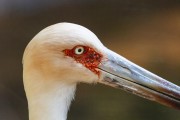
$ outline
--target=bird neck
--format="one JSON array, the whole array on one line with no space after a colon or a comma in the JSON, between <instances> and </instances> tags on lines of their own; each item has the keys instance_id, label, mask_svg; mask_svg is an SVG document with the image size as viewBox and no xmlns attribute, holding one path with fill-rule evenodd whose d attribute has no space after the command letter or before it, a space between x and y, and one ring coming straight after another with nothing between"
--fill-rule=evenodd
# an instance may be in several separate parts
<instances>
[{"instance_id":1,"label":"bird neck","mask_svg":"<svg viewBox=\"0 0 180 120\"><path fill-rule=\"evenodd\" d=\"M76 84L66 84L62 82L54 82L56 81L50 82L46 81L46 82L39 80L39 81L37 84L37 80L31 80L31 82L27 83L29 82L24 81L26 85L25 84L25 89L28 101L29 113L29 120L66 120L67 116L67 113L72 99L73 99L76 87Z\"/></svg>"}]
</instances>

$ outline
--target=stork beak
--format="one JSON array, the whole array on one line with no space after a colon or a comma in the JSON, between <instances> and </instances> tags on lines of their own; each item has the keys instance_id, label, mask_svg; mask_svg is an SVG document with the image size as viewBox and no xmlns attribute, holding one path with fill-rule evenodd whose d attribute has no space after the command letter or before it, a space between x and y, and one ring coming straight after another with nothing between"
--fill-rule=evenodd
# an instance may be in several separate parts
<instances>
[{"instance_id":1,"label":"stork beak","mask_svg":"<svg viewBox=\"0 0 180 120\"><path fill-rule=\"evenodd\" d=\"M122 89L128 92L130 92L141 97L154 101L169 107L175 108L180 110L180 87L170 82L169 82L162 78L146 70L131 62L119 55L109 50L105 53L107 53L107 59L101 62L101 63L98 68L101 72L100 79L100 83L101 83L112 86L113 87Z\"/></svg>"}]
</instances>

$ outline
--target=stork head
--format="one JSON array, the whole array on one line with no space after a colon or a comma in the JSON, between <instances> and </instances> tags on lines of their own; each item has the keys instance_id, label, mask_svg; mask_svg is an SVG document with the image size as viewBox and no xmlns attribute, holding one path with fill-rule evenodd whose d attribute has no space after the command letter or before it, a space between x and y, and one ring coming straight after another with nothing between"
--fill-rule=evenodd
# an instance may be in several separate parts
<instances>
[{"instance_id":1,"label":"stork head","mask_svg":"<svg viewBox=\"0 0 180 120\"><path fill-rule=\"evenodd\" d=\"M26 49L24 55L23 59L24 79L25 87L30 86L29 76L34 76L35 82L37 77L38 78L43 76L43 82L47 81L50 83L54 82L58 84L59 82L64 83L71 84L75 84L79 82L92 83L101 83L125 90L147 99L161 103L168 106L180 109L180 87L169 82L157 76L138 66L119 55L113 52L104 46L96 36L96 35L89 30L79 25L68 23L59 23L46 28L39 33L31 40Z\"/></svg>"},{"instance_id":2,"label":"stork head","mask_svg":"<svg viewBox=\"0 0 180 120\"><path fill-rule=\"evenodd\" d=\"M67 23L59 23L61 24L56 24L46 28L34 37L28 45L25 51L23 60L24 66L24 73L26 73L34 71L38 72L44 76L48 81L49 79L53 80L63 81L69 83L85 82L87 83L98 82L100 75L100 71L97 69L98 67L105 57L104 51L106 49L99 40L92 32L85 28L79 25Z\"/></svg>"}]
</instances>

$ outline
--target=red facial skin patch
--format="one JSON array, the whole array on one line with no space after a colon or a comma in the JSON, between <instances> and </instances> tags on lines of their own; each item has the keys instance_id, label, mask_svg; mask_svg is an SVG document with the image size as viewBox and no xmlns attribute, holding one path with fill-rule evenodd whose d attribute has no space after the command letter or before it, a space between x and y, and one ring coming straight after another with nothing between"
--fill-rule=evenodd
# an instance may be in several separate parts
<instances>
[{"instance_id":1,"label":"red facial skin patch","mask_svg":"<svg viewBox=\"0 0 180 120\"><path fill-rule=\"evenodd\" d=\"M66 56L72 57L76 61L79 63L80 63L90 70L91 71L98 75L98 76L100 75L100 71L99 71L96 69L101 62L102 58L102 55L94 50L94 49L87 46L83 46L79 45L71 49L66 49L62 51L64 52ZM83 48L83 52L80 54L78 54L74 51L80 47L81 48Z\"/></svg>"}]
</instances>

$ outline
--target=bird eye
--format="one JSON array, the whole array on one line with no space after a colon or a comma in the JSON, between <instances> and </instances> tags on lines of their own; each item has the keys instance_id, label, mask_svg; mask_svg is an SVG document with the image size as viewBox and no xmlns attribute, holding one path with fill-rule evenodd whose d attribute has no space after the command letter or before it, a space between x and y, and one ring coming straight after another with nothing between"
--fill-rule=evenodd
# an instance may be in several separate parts
<instances>
[{"instance_id":1,"label":"bird eye","mask_svg":"<svg viewBox=\"0 0 180 120\"><path fill-rule=\"evenodd\" d=\"M84 53L84 47L80 46L78 47L76 47L74 52L75 52L76 55L80 55Z\"/></svg>"}]
</instances>

